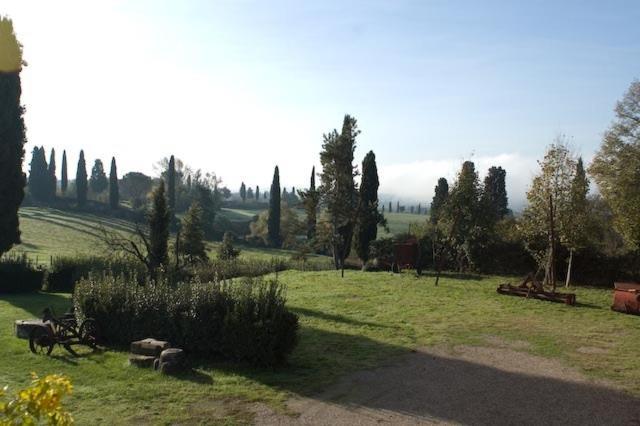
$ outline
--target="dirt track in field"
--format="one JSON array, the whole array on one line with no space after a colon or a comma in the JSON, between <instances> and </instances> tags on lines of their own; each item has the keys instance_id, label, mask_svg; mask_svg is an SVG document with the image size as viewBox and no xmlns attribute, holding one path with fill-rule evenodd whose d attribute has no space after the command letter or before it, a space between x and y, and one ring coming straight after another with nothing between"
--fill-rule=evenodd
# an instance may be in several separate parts
<instances>
[{"instance_id":1,"label":"dirt track in field","mask_svg":"<svg viewBox=\"0 0 640 426\"><path fill-rule=\"evenodd\" d=\"M296 415L289 416L278 413L263 405L254 406L255 423L259 425L359 425L382 424L407 425L442 424L505 425L640 425L640 400L626 394L608 383L589 379L576 370L565 366L560 362L520 352L527 344L509 344L496 340L489 343L492 347L457 346L452 349L436 348L422 349L394 360L391 364L374 370L358 372L348 376L325 391L311 398L294 398L288 401L287 408Z\"/></svg>"}]
</instances>

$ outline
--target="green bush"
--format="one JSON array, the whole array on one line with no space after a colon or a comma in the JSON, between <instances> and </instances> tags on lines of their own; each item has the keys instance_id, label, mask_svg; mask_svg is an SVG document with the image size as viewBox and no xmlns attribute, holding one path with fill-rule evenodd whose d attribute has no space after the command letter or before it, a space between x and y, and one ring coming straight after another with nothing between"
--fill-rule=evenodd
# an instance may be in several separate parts
<instances>
[{"instance_id":1,"label":"green bush","mask_svg":"<svg viewBox=\"0 0 640 426\"><path fill-rule=\"evenodd\" d=\"M86 278L91 274L101 274L107 272L117 275L124 275L128 278L132 278L136 276L144 276L146 269L139 261L131 259L121 258L113 258L94 256L61 256L53 259L51 264L49 273L45 285L45 290L52 292L73 292L76 283L82 278Z\"/></svg>"},{"instance_id":2,"label":"green bush","mask_svg":"<svg viewBox=\"0 0 640 426\"><path fill-rule=\"evenodd\" d=\"M77 283L74 295L74 306L80 317L91 317L97 321L105 342L116 345L129 345L131 341L148 337L164 339L194 355L227 359L246 362L259 366L272 366L284 362L297 342L298 317L285 308L284 288L275 281L265 281L247 278L235 282L221 281L207 283L193 282L172 286L165 279L138 285L121 276L104 275L100 277L92 276Z\"/></svg>"},{"instance_id":3,"label":"green bush","mask_svg":"<svg viewBox=\"0 0 640 426\"><path fill-rule=\"evenodd\" d=\"M0 293L14 293L35 292L41 290L45 274L44 270L36 266L27 258L26 254L19 255L0 258Z\"/></svg>"}]
</instances>

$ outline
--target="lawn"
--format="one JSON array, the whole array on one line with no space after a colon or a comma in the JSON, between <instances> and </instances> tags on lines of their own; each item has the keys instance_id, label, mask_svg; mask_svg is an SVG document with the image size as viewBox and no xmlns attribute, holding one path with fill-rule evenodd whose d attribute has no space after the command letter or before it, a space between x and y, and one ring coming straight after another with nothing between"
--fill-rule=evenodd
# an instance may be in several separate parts
<instances>
[{"instance_id":1,"label":"lawn","mask_svg":"<svg viewBox=\"0 0 640 426\"><path fill-rule=\"evenodd\" d=\"M301 316L300 342L286 367L263 371L225 363L195 362L196 371L176 378L160 376L154 372L127 366L126 353L110 350L73 359L56 347L53 357L35 356L28 351L27 342L12 337L13 320L36 316L44 306L53 305L60 311L69 303L68 296L53 294L0 296L0 377L0 385L8 384L12 390L28 382L28 373L64 373L71 377L75 386L69 406L81 425L89 422L101 424L148 422L153 423L194 422L215 419L230 423L241 423L251 420L248 402L261 401L283 410L283 401L291 394L310 395L348 373L383 364L393 357L419 347L456 344L485 345L494 335L508 341L526 341L528 352L557 359L594 377L605 378L624 387L633 394L640 395L640 372L636 364L640 335L639 318L609 311L611 292L605 289L575 288L579 303L576 307L499 295L494 290L505 278L477 276L446 276L436 288L432 276L415 277L412 273L399 274L347 271L343 280L336 271L310 272L290 272L279 273L279 279L286 284L289 306Z\"/></svg>"},{"instance_id":2,"label":"lawn","mask_svg":"<svg viewBox=\"0 0 640 426\"><path fill-rule=\"evenodd\" d=\"M378 237L387 237L408 232L411 224L417 223L421 223L427 220L429 216L406 213L391 213L385 212L384 216L387 220L388 232L381 227L378 230Z\"/></svg>"}]
</instances>

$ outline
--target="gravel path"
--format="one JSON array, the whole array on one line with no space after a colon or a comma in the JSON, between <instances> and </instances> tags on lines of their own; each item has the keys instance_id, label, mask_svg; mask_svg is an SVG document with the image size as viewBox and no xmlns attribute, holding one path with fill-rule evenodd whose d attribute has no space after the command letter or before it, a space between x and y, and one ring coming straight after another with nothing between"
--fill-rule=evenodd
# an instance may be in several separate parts
<instances>
[{"instance_id":1,"label":"gravel path","mask_svg":"<svg viewBox=\"0 0 640 426\"><path fill-rule=\"evenodd\" d=\"M264 405L254 406L256 425L359 425L382 424L407 425L440 424L511 425L640 425L640 400L626 394L608 383L588 379L583 374L556 361L516 351L522 347L492 343L493 347L458 346L450 350L435 348L423 349L397 359L390 365L374 370L358 372L347 377L314 398L293 398L288 403L288 408L297 416L288 416L276 413Z\"/></svg>"}]
</instances>

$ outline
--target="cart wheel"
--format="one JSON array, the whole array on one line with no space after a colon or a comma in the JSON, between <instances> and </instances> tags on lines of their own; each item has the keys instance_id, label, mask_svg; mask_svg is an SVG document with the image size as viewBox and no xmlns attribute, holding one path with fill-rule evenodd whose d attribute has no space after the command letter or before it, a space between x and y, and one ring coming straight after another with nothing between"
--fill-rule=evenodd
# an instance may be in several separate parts
<instances>
[{"instance_id":1,"label":"cart wheel","mask_svg":"<svg viewBox=\"0 0 640 426\"><path fill-rule=\"evenodd\" d=\"M79 331L80 338L82 343L87 345L94 349L95 349L99 340L99 335L97 322L92 319L85 319L81 324Z\"/></svg>"},{"instance_id":2,"label":"cart wheel","mask_svg":"<svg viewBox=\"0 0 640 426\"><path fill-rule=\"evenodd\" d=\"M50 355L53 349L55 341L51 333L44 329L40 328L34 328L30 334L29 341L29 346L32 353L37 354L43 354Z\"/></svg>"}]
</instances>

